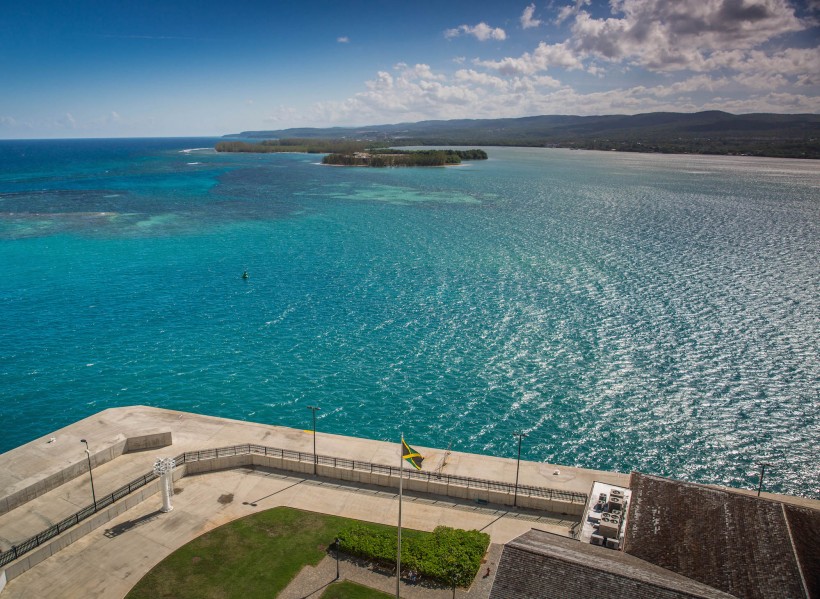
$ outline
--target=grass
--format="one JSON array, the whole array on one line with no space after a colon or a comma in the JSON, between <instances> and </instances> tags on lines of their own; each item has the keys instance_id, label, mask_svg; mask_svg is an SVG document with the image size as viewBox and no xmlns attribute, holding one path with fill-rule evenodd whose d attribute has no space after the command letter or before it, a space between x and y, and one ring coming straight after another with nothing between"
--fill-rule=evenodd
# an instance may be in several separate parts
<instances>
[{"instance_id":1,"label":"grass","mask_svg":"<svg viewBox=\"0 0 820 599\"><path fill-rule=\"evenodd\" d=\"M371 588L347 581L340 583L335 583L329 586L321 596L320 599L389 599L394 596Z\"/></svg>"},{"instance_id":2,"label":"grass","mask_svg":"<svg viewBox=\"0 0 820 599\"><path fill-rule=\"evenodd\" d=\"M339 532L353 525L369 527L376 533L391 531L395 534L395 527L361 522L340 517L278 507L230 522L199 537L171 554L145 575L129 593L125 599L266 599L277 596L306 564L316 565L324 558ZM389 596L359 585L337 584L328 588L325 597L376 599ZM432 534L404 529L404 539L423 538Z\"/></svg>"},{"instance_id":3,"label":"grass","mask_svg":"<svg viewBox=\"0 0 820 599\"><path fill-rule=\"evenodd\" d=\"M271 598L281 592L305 564L317 565L326 554L338 531L352 521L347 519L286 508L276 508L233 521L203 535L174 552L150 571L127 595L127 599L157 599L162 598L189 599Z\"/></svg>"}]
</instances>

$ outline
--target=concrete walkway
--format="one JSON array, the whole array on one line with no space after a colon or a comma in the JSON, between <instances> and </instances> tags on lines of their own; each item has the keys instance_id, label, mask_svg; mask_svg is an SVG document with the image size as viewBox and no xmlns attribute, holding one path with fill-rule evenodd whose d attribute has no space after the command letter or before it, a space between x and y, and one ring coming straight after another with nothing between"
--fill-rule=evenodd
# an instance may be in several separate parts
<instances>
[{"instance_id":1,"label":"concrete walkway","mask_svg":"<svg viewBox=\"0 0 820 599\"><path fill-rule=\"evenodd\" d=\"M173 498L174 510L166 514L158 511L162 501L157 494L9 582L0 595L3 599L22 599L34 597L56 596L66 599L116 599L122 597L155 565L176 549L214 528L248 514L278 506L284 506L392 525L397 521L398 495L389 489L361 488L352 483L339 483L267 471L236 469L186 477L176 482L177 492ZM489 534L493 543L503 544L534 527L565 535L573 521L554 517L500 510L447 500L405 496L403 508L403 523L408 529L431 530L439 525L482 530Z\"/></svg>"},{"instance_id":2,"label":"concrete walkway","mask_svg":"<svg viewBox=\"0 0 820 599\"><path fill-rule=\"evenodd\" d=\"M29 497L27 502L6 513L0 510L0 550L4 551L69 516L91 503L91 485L86 466L86 455L80 439L87 439L91 448L95 491L98 499L151 470L155 457L174 456L184 452L251 443L304 452L312 452L314 435L309 431L226 419L140 406L106 410L6 453L0 454L0 509L4 503L3 496L38 487L45 478L68 468L83 468L81 474L56 488L36 497ZM416 446L425 456L425 470L439 469L441 473L511 482L515 479L515 460L454 452ZM595 479L624 484L628 475L521 461L520 485L545 486L568 491L587 493ZM316 439L317 453L397 466L397 444L328 434L319 432ZM101 464L101 457L126 438L160 430L172 432L172 446L123 455Z\"/></svg>"},{"instance_id":3,"label":"concrete walkway","mask_svg":"<svg viewBox=\"0 0 820 599\"><path fill-rule=\"evenodd\" d=\"M120 599L153 567L173 551L213 528L254 512L284 506L392 525L397 521L398 500L396 490L260 469L239 468L186 477L177 481L173 512L159 513L161 501L157 493L7 583L0 599L58 596L67 599ZM139 406L106 410L0 456L0 508L17 493L27 495L27 501L0 516L0 548L4 549L37 533L90 503L90 482L87 471L36 498L28 492L42 486L45 480L69 469L77 470L87 459L80 439L87 439L95 461L94 480L98 498L151 470L154 458L192 451L250 443L311 453L314 439L309 431ZM534 527L565 536L575 520L554 515L499 508L446 498L406 494L402 521L407 528L432 531L437 525L483 530L498 547ZM413 445L425 455L424 470L512 483L515 478L516 460L461 453ZM594 480L625 486L630 478L624 474L521 461L520 484L588 493ZM320 433L316 437L317 453L388 465L398 465L397 444ZM170 430L174 443L169 447L122 455L101 465L98 458L122 445L125 438ZM457 596L486 598L497 566L490 557L491 577L477 579L470 591L459 590ZM394 579L350 568L349 577L362 576L365 584L395 592ZM294 593L304 593L327 577L321 565L317 574L303 573L305 588ZM815 508L820 502L777 497L782 500L811 503ZM427 589L409 585L407 593ZM436 597L453 596L438 588Z\"/></svg>"}]
</instances>

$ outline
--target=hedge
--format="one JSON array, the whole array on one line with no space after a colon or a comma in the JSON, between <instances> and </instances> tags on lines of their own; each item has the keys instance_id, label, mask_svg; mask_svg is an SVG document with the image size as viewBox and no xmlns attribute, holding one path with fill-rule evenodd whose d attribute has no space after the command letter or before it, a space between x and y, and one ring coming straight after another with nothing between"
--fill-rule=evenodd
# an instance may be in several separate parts
<instances>
[{"instance_id":1,"label":"hedge","mask_svg":"<svg viewBox=\"0 0 820 599\"><path fill-rule=\"evenodd\" d=\"M490 543L490 536L475 530L469 531L440 526L431 533L420 533L416 531L402 539L402 572L413 570L421 576L446 584L451 584L454 578L457 585L466 587L471 583L480 568L482 559ZM397 531L381 531L362 525L354 525L342 531L339 535L340 551L390 566L396 563Z\"/></svg>"}]
</instances>

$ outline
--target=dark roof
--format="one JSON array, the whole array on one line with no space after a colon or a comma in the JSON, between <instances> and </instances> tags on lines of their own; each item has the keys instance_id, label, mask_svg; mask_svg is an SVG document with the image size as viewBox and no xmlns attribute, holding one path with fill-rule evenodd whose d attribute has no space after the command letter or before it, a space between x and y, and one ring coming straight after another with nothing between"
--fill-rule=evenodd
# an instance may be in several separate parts
<instances>
[{"instance_id":1,"label":"dark roof","mask_svg":"<svg viewBox=\"0 0 820 599\"><path fill-rule=\"evenodd\" d=\"M731 596L690 579L668 571L622 552L595 546L572 539L536 530L531 531L505 544L489 599L564 599L576 597L598 597L640 599L731 599Z\"/></svg>"},{"instance_id":2,"label":"dark roof","mask_svg":"<svg viewBox=\"0 0 820 599\"><path fill-rule=\"evenodd\" d=\"M791 534L794 547L801 569L809 598L820 599L820 510L790 505L784 505L784 509Z\"/></svg>"},{"instance_id":3,"label":"dark roof","mask_svg":"<svg viewBox=\"0 0 820 599\"><path fill-rule=\"evenodd\" d=\"M807 508L787 508L779 502L733 492L633 472L630 485L632 491L624 549L629 554L736 596L751 599L784 599L812 597L803 581L807 568L817 571L817 529L820 512ZM798 540L794 542L786 515L792 513ZM803 573L796 557L798 545L803 549ZM813 584L818 583L814 573Z\"/></svg>"}]
</instances>

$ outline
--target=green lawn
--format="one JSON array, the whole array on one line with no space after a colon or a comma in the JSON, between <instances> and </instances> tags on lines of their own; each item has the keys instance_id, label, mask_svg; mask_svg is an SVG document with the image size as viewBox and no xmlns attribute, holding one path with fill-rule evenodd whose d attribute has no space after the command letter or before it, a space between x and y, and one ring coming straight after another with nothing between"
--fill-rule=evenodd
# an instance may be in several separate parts
<instances>
[{"instance_id":1,"label":"green lawn","mask_svg":"<svg viewBox=\"0 0 820 599\"><path fill-rule=\"evenodd\" d=\"M342 540L341 546L351 545L352 554L367 555L391 564L396 546L396 527L370 523L283 507L278 507L241 518L208 532L175 551L146 574L128 594L126 599L245 599L276 597L306 564L316 565L325 557L337 536ZM480 533L437 529L434 533L403 529L402 553L409 568L417 561L413 568L424 575L426 569L435 578L450 579L436 570L444 568L454 556L461 560L464 577L470 581L475 574L475 556L479 561L489 542L489 537ZM378 598L391 596L357 585L335 584L328 587L323 597ZM476 535L487 537L483 540L472 539ZM380 547L383 551L372 552L373 547Z\"/></svg>"},{"instance_id":2,"label":"green lawn","mask_svg":"<svg viewBox=\"0 0 820 599\"><path fill-rule=\"evenodd\" d=\"M329 586L325 592L321 595L320 599L389 599L394 596L348 581L340 583L335 583Z\"/></svg>"},{"instance_id":3,"label":"green lawn","mask_svg":"<svg viewBox=\"0 0 820 599\"><path fill-rule=\"evenodd\" d=\"M247 599L276 597L306 564L317 565L326 555L338 533L354 524L372 527L374 532L394 530L396 528L377 524L367 524L344 518L280 507L232 521L203 535L174 552L156 566L131 590L126 599ZM334 585L333 589L342 586L341 594L327 597L383 597L383 595L359 595L347 590L347 585ZM429 534L420 531L403 530L403 536L408 539Z\"/></svg>"},{"instance_id":4,"label":"green lawn","mask_svg":"<svg viewBox=\"0 0 820 599\"><path fill-rule=\"evenodd\" d=\"M306 564L316 565L325 556L338 531L351 523L348 519L285 508L276 508L245 517L210 531L174 552L149 572L127 595L127 599L156 599L163 598L186 599L246 599L275 597Z\"/></svg>"}]
</instances>

